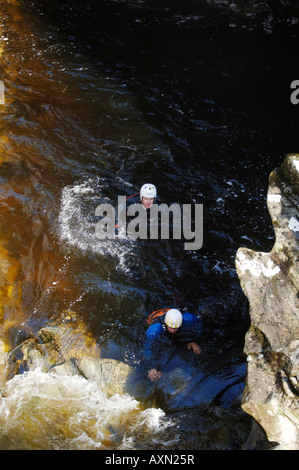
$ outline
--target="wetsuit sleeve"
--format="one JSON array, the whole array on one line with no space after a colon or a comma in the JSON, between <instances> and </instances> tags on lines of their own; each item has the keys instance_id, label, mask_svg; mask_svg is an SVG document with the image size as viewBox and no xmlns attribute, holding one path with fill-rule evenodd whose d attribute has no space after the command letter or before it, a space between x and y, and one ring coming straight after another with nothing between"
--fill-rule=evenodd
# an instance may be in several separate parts
<instances>
[{"instance_id":1,"label":"wetsuit sleeve","mask_svg":"<svg viewBox=\"0 0 299 470\"><path fill-rule=\"evenodd\" d=\"M194 314L187 312L186 311L183 315L183 323L182 328L180 334L177 339L178 343L183 343L196 342L202 331L202 324L200 320Z\"/></svg>"},{"instance_id":2,"label":"wetsuit sleeve","mask_svg":"<svg viewBox=\"0 0 299 470\"><path fill-rule=\"evenodd\" d=\"M194 323L200 322L199 321L199 320L194 314L187 312L186 311L183 315L183 324L190 325Z\"/></svg>"},{"instance_id":3,"label":"wetsuit sleeve","mask_svg":"<svg viewBox=\"0 0 299 470\"><path fill-rule=\"evenodd\" d=\"M158 339L163 331L162 327L160 323L155 323L149 327L146 332L146 338L144 346L143 356L148 368L150 369L153 368L158 368L158 366L155 355L155 344Z\"/></svg>"}]
</instances>

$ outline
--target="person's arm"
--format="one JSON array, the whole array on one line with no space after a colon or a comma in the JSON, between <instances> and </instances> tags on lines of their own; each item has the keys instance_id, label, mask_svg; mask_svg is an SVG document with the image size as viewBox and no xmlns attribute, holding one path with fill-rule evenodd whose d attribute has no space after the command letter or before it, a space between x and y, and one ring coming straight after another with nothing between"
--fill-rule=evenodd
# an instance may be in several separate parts
<instances>
[{"instance_id":1,"label":"person's arm","mask_svg":"<svg viewBox=\"0 0 299 470\"><path fill-rule=\"evenodd\" d=\"M155 353L155 343L158 338L163 330L160 323L155 323L149 327L146 333L146 340L144 346L143 356L148 370L148 376L152 382L162 377L162 373L159 369L159 365Z\"/></svg>"},{"instance_id":2,"label":"person's arm","mask_svg":"<svg viewBox=\"0 0 299 470\"><path fill-rule=\"evenodd\" d=\"M193 314L186 311L183 315L183 331L181 337L181 342L187 343L187 348L192 349L195 354L198 355L201 353L201 347L198 345L197 340L199 334L202 327L200 320Z\"/></svg>"},{"instance_id":3,"label":"person's arm","mask_svg":"<svg viewBox=\"0 0 299 470\"><path fill-rule=\"evenodd\" d=\"M201 351L201 347L195 342L192 342L188 343L187 347L188 349L192 349L193 351L196 355L200 355L202 350Z\"/></svg>"}]
</instances>

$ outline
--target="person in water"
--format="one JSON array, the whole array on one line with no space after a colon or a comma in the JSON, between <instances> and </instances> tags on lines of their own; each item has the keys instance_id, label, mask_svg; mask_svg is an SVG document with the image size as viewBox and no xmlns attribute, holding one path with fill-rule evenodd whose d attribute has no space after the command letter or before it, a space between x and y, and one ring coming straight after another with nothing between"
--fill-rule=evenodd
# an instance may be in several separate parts
<instances>
[{"instance_id":1,"label":"person in water","mask_svg":"<svg viewBox=\"0 0 299 470\"><path fill-rule=\"evenodd\" d=\"M150 183L146 183L141 187L140 192L140 201L144 208L148 210L155 201L157 196L157 191L156 187L152 184Z\"/></svg>"},{"instance_id":2,"label":"person in water","mask_svg":"<svg viewBox=\"0 0 299 470\"><path fill-rule=\"evenodd\" d=\"M144 183L141 188L139 192L131 195L126 198L125 205L126 205L125 210L127 211L128 207L137 204L137 196L139 196L139 199L142 206L147 212L146 217L147 215L147 221L149 221L150 215L150 207L156 202L157 194L157 190L155 186L151 183ZM119 234L119 229L118 220L116 220L115 229L115 236L117 237ZM126 216L127 223L130 219L130 216ZM121 209L123 210L123 206Z\"/></svg>"},{"instance_id":3,"label":"person in water","mask_svg":"<svg viewBox=\"0 0 299 470\"><path fill-rule=\"evenodd\" d=\"M198 333L196 326L199 322L198 318L193 314L188 312L182 313L176 309L162 309L158 315L148 319L149 326L146 332L146 339L144 347L144 358L147 364L148 374L148 378L152 381L156 381L162 377L161 364L161 359L159 359L159 353L161 357L161 346L164 358L165 361L165 348L174 347L178 347L182 345L193 351L198 356L201 352L201 348L195 340Z\"/></svg>"}]
</instances>

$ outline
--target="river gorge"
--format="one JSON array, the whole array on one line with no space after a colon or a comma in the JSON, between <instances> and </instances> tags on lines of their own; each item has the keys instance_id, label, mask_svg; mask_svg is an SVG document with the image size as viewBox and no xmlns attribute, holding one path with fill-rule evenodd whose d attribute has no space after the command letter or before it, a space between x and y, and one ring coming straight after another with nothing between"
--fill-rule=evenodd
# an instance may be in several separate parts
<instances>
[{"instance_id":1,"label":"river gorge","mask_svg":"<svg viewBox=\"0 0 299 470\"><path fill-rule=\"evenodd\" d=\"M243 342L250 323L249 306L236 271L235 256L240 247L266 252L271 250L276 239L267 206L268 178L273 169L281 165L288 153L298 151L298 108L291 101L291 83L299 77L292 57L297 56L298 10L292 2L148 1L74 1L10 0L1 2L0 27L0 79L4 86L4 101L0 106L0 181L1 213L0 246L1 261L0 306L1 347L0 449L74 449L137 450L150 449L233 450L245 448L253 420L240 406L248 367ZM199 250L185 250L181 240L100 241L95 237L96 207L103 201L116 202L118 197L134 195L144 182L154 182L162 202L203 205L203 244ZM146 319L151 311L170 305L196 314L205 326L200 339L202 354L197 358L189 353L171 358L162 383L149 384L141 361ZM84 356L104 363L112 389L100 386L91 365L80 363ZM118 364L140 374L129 390L122 390Z\"/></svg>"}]
</instances>

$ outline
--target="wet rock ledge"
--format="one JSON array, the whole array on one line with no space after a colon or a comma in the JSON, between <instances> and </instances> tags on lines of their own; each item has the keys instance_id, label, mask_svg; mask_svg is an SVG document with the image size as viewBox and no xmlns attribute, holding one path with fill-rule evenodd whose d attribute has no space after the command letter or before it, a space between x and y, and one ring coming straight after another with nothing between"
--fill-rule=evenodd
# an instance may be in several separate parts
<instances>
[{"instance_id":1,"label":"wet rock ledge","mask_svg":"<svg viewBox=\"0 0 299 470\"><path fill-rule=\"evenodd\" d=\"M269 449L299 449L299 270L298 266L299 244L299 154L292 154L287 156L282 165L270 174L267 202L275 234L275 244L269 253L257 252L244 248L239 249L236 256L236 267L242 288L249 301L251 325L245 339L245 352L248 364L246 385L242 400L242 409L254 418L254 424L250 442L258 441L257 429L265 431Z\"/></svg>"}]
</instances>

